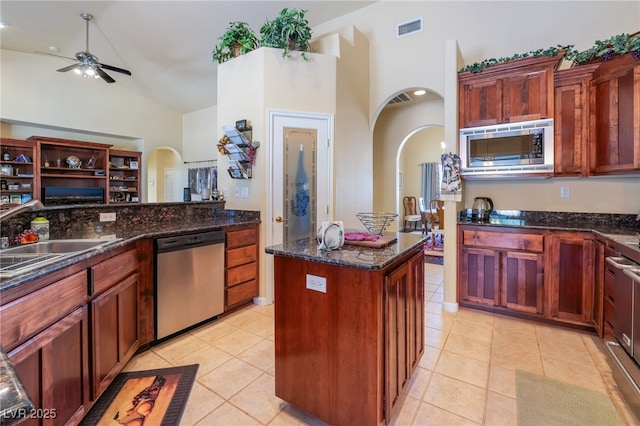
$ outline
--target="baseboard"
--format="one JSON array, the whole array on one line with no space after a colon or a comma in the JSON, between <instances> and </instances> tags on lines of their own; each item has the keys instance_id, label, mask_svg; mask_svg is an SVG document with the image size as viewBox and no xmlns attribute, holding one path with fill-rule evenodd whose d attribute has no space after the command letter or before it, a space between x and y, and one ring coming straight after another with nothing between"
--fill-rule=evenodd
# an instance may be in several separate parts
<instances>
[{"instance_id":1,"label":"baseboard","mask_svg":"<svg viewBox=\"0 0 640 426\"><path fill-rule=\"evenodd\" d=\"M267 306L271 304L273 304L264 297L254 297L253 302L256 305L263 306Z\"/></svg>"},{"instance_id":2,"label":"baseboard","mask_svg":"<svg viewBox=\"0 0 640 426\"><path fill-rule=\"evenodd\" d=\"M444 302L443 303L443 310L447 311L448 312L455 313L458 311L458 307L459 307L458 303Z\"/></svg>"}]
</instances>

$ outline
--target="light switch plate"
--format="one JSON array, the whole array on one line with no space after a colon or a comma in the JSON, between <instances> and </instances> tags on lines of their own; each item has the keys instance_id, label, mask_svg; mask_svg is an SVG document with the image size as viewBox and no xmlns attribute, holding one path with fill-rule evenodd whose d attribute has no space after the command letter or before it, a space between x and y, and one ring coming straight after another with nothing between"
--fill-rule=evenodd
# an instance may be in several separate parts
<instances>
[{"instance_id":1,"label":"light switch plate","mask_svg":"<svg viewBox=\"0 0 640 426\"><path fill-rule=\"evenodd\" d=\"M326 278L309 274L306 274L306 288L312 290L320 292L326 293Z\"/></svg>"}]
</instances>

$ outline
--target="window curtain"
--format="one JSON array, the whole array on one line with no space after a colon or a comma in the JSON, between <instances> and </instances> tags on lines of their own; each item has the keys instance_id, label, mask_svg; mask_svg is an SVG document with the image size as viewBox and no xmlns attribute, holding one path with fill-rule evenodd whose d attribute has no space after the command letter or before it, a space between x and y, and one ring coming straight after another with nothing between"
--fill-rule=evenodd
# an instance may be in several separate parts
<instances>
[{"instance_id":1,"label":"window curtain","mask_svg":"<svg viewBox=\"0 0 640 426\"><path fill-rule=\"evenodd\" d=\"M421 165L422 171L422 189L421 194L425 201L425 205L428 207L431 199L439 199L440 195L440 173L441 163L424 163Z\"/></svg>"}]
</instances>

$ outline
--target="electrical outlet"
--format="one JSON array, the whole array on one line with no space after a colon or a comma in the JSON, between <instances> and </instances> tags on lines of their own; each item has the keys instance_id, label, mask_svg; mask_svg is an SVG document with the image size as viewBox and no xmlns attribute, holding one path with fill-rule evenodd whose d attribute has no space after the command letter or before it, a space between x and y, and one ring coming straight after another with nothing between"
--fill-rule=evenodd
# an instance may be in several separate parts
<instances>
[{"instance_id":1,"label":"electrical outlet","mask_svg":"<svg viewBox=\"0 0 640 426\"><path fill-rule=\"evenodd\" d=\"M227 187L224 187L223 190L223 195L226 199L229 195L229 192Z\"/></svg>"},{"instance_id":2,"label":"electrical outlet","mask_svg":"<svg viewBox=\"0 0 640 426\"><path fill-rule=\"evenodd\" d=\"M560 194L561 198L569 198L570 196L570 192L569 187L561 187L560 190Z\"/></svg>"},{"instance_id":3,"label":"electrical outlet","mask_svg":"<svg viewBox=\"0 0 640 426\"><path fill-rule=\"evenodd\" d=\"M236 198L240 198L241 196L241 188L239 187L235 187L235 196Z\"/></svg>"},{"instance_id":4,"label":"electrical outlet","mask_svg":"<svg viewBox=\"0 0 640 426\"><path fill-rule=\"evenodd\" d=\"M326 293L326 278L309 274L306 274L306 288L312 290L320 292Z\"/></svg>"},{"instance_id":5,"label":"electrical outlet","mask_svg":"<svg viewBox=\"0 0 640 426\"><path fill-rule=\"evenodd\" d=\"M116 213L114 212L110 213L100 213L100 217L99 221L102 222L111 222L116 221Z\"/></svg>"},{"instance_id":6,"label":"electrical outlet","mask_svg":"<svg viewBox=\"0 0 640 426\"><path fill-rule=\"evenodd\" d=\"M243 187L241 187L241 197L244 198L248 198L249 196L249 188L245 186Z\"/></svg>"}]
</instances>

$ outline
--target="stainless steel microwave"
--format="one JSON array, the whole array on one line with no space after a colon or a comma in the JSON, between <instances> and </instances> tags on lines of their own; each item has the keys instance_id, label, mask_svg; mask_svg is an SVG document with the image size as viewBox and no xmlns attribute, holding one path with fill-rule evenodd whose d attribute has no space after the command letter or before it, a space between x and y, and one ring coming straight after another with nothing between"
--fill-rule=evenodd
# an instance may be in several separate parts
<instances>
[{"instance_id":1,"label":"stainless steel microwave","mask_svg":"<svg viewBox=\"0 0 640 426\"><path fill-rule=\"evenodd\" d=\"M521 122L460 129L460 142L461 174L470 177L476 176L525 174L540 173L552 173L554 169L554 131L552 119Z\"/></svg>"}]
</instances>

